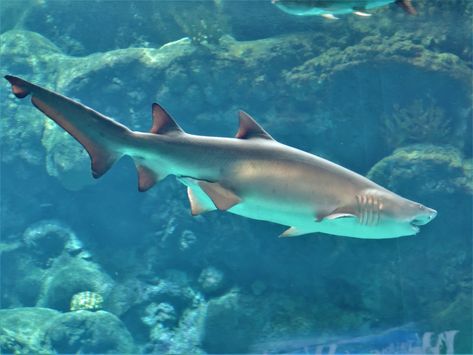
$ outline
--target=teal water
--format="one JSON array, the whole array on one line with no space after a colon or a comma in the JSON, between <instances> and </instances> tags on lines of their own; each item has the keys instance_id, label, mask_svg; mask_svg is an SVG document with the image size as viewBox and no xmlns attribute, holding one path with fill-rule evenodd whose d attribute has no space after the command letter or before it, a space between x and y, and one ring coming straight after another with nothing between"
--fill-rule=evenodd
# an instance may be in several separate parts
<instances>
[{"instance_id":1,"label":"teal water","mask_svg":"<svg viewBox=\"0 0 473 355\"><path fill-rule=\"evenodd\" d=\"M412 1L418 13L412 17L394 4L370 10L371 17L345 15L332 21L316 16L295 16L282 11L268 1L2 1L0 5L0 73L13 74L84 103L135 130L148 131L151 126L151 102L162 104L188 133L233 137L238 127L237 111L242 109L251 114L276 140L338 163L403 196L436 209L439 215L416 235L388 240L368 240L316 234L294 238L276 238L286 227L216 211L192 218L184 186L171 176L143 194L137 191L136 171L131 159L124 158L99 180L91 179L89 158L80 145L25 101L16 100L5 80L0 88L1 199L0 212L0 348L2 353L145 353L168 354L240 353L356 354L365 353L415 354L472 353L472 32L473 2L458 0Z\"/></svg>"}]
</instances>

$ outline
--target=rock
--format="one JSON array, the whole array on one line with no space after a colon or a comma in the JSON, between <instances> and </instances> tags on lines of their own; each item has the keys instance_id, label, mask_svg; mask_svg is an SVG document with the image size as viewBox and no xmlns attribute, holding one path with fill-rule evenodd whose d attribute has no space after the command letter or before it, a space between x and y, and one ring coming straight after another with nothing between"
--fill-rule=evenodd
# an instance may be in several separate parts
<instances>
[{"instance_id":1,"label":"rock","mask_svg":"<svg viewBox=\"0 0 473 355\"><path fill-rule=\"evenodd\" d=\"M192 307L186 309L182 314L178 323L171 326L162 323L158 323L151 329L150 336L150 343L145 347L145 352L168 354L202 354L206 353L201 348L201 341L206 313L206 303L202 300Z\"/></svg>"},{"instance_id":2,"label":"rock","mask_svg":"<svg viewBox=\"0 0 473 355\"><path fill-rule=\"evenodd\" d=\"M60 315L50 322L45 332L46 336L50 339L51 347L58 353L105 353L109 354L120 353L132 353L136 352L134 343L131 335L122 322L115 316L110 313L103 311L93 312L82 310Z\"/></svg>"},{"instance_id":3,"label":"rock","mask_svg":"<svg viewBox=\"0 0 473 355\"><path fill-rule=\"evenodd\" d=\"M468 86L471 72L467 62L457 55L439 52L418 42L419 35L400 33L387 38L375 34L365 35L362 40L351 46L346 44L347 38L338 38L336 47L324 43L328 35L298 34L247 42L239 42L229 36L222 37L221 47L204 47L194 44L188 37L157 48L129 48L94 54L86 57L71 57L61 52L47 40L25 31L7 31L1 35L5 43L20 42L13 52L5 53L5 72L11 71L8 63L15 61L32 72L42 72L30 63L43 63L50 75L26 78L72 97L78 97L86 104L139 130L145 130L148 122L142 119L149 115L148 106L154 95L182 123L199 132L200 124L212 118L212 127L205 134L226 134L231 118L225 114L243 106L253 115L276 137L305 150L328 154L342 163L353 161L352 151L359 151L361 155L355 166L347 166L358 171L365 171L389 151L390 147L382 137L379 119L397 105L406 106L415 101L421 92L431 92L432 104L440 107L452 126L447 139L462 148L468 147L470 122L467 110L471 105ZM42 127L42 140L47 172L61 181L67 189L79 189L91 183L87 154L73 139L49 122ZM454 105L445 104L441 99L448 94L457 98ZM411 85L406 86L398 74L401 70L410 79ZM287 125L280 122L307 127L303 130L287 130ZM343 129L349 124L371 129L349 130ZM350 100L355 93L364 93L360 100ZM231 92L225 89L228 82L234 83ZM35 61L24 60L34 52ZM209 62L213 62L212 71L207 68ZM377 80L382 71L384 80ZM12 142L12 151L19 142ZM328 144L335 139L339 144ZM238 75L244 70L245 76Z\"/></svg>"},{"instance_id":4,"label":"rock","mask_svg":"<svg viewBox=\"0 0 473 355\"><path fill-rule=\"evenodd\" d=\"M1 53L8 68L2 66L2 70L20 75L24 71L40 72L35 76L28 75L27 79L53 90L75 97L81 92L86 94L82 98L91 97L89 105L94 106L95 96L90 94L91 85L95 91L95 82L102 81L101 75L111 76L114 87L135 86L129 83L137 78L129 77L122 81L116 70L124 65L137 68L143 78L147 78L148 84L159 79L167 67L174 63L178 63L195 51L195 46L185 39L166 44L159 49L134 48L109 52L102 55L97 53L91 57L73 58L63 53L44 37L32 32L14 30L2 34L2 43L8 45L14 42L15 50ZM66 189L77 190L93 183L90 171L90 162L86 152L73 138L49 120L35 117L38 113L29 108L16 119L2 121L2 146L12 154L5 154L5 158L11 160L17 157L31 164L45 159L46 169L49 175L58 178ZM129 105L114 105L108 113L112 115L133 110ZM99 85L104 97L99 102L103 102L106 96L116 101L117 90L103 90L103 85ZM9 116L14 116L18 108L18 103L12 102L8 108ZM128 91L130 99L138 103L137 96L142 100L143 95ZM192 99L201 95L198 88L192 88ZM32 61L25 59L34 52L37 57ZM38 135L41 135L42 148L38 146ZM40 68L31 68L33 62ZM177 76L174 80L183 80ZM135 112L141 112L141 107ZM20 124L24 119L26 124ZM107 112L106 107L101 110ZM24 139L17 139L20 135Z\"/></svg>"},{"instance_id":5,"label":"rock","mask_svg":"<svg viewBox=\"0 0 473 355\"><path fill-rule=\"evenodd\" d=\"M246 307L240 296L237 292L231 292L219 298L213 299L208 303L205 322L202 344L204 350L210 353L243 353L248 352L250 346L258 335L262 323L261 312L258 312L258 316L251 314L251 310Z\"/></svg>"},{"instance_id":6,"label":"rock","mask_svg":"<svg viewBox=\"0 0 473 355\"><path fill-rule=\"evenodd\" d=\"M66 132L51 121L47 121L44 126L45 127L41 141L47 153L46 158L46 169L48 174L58 179L65 188L72 191L76 191L95 182L90 172L90 159L86 151Z\"/></svg>"},{"instance_id":7,"label":"rock","mask_svg":"<svg viewBox=\"0 0 473 355\"><path fill-rule=\"evenodd\" d=\"M177 319L176 316L176 312L174 308L171 304L167 303L160 303L158 304L154 303L150 303L145 309L145 315L141 318L143 322L148 326L153 327L157 324L160 324L167 327L171 326L175 324Z\"/></svg>"},{"instance_id":8,"label":"rock","mask_svg":"<svg viewBox=\"0 0 473 355\"><path fill-rule=\"evenodd\" d=\"M42 286L41 295L37 303L38 306L44 306L67 312L70 308L71 301L74 295L80 292L88 291L100 294L105 300L114 283L112 279L106 274L101 269L97 264L81 259L66 257L62 257L55 262L45 277Z\"/></svg>"},{"instance_id":9,"label":"rock","mask_svg":"<svg viewBox=\"0 0 473 355\"><path fill-rule=\"evenodd\" d=\"M197 239L196 234L189 230L184 230L181 234L180 238L179 239L179 249L184 252L190 251L195 245L197 241Z\"/></svg>"},{"instance_id":10,"label":"rock","mask_svg":"<svg viewBox=\"0 0 473 355\"><path fill-rule=\"evenodd\" d=\"M260 296L262 294L266 291L267 287L263 281L257 280L252 283L251 286L252 293L256 296Z\"/></svg>"},{"instance_id":11,"label":"rock","mask_svg":"<svg viewBox=\"0 0 473 355\"><path fill-rule=\"evenodd\" d=\"M171 304L179 312L184 309L199 301L199 294L190 287L190 281L186 273L176 270L171 269L166 272L163 278L160 278L155 285L147 285L142 292L142 300L148 300L161 303L162 302Z\"/></svg>"},{"instance_id":12,"label":"rock","mask_svg":"<svg viewBox=\"0 0 473 355\"><path fill-rule=\"evenodd\" d=\"M72 230L61 222L57 220L43 220L28 227L23 234L23 241L26 248L29 249L29 252L35 255L39 262L43 263L49 260L57 257L65 250L71 255L76 255L82 251L83 247L81 242Z\"/></svg>"},{"instance_id":13,"label":"rock","mask_svg":"<svg viewBox=\"0 0 473 355\"><path fill-rule=\"evenodd\" d=\"M209 294L215 293L221 291L225 286L225 277L224 273L220 270L214 267L210 266L202 270L200 275L198 281L204 293Z\"/></svg>"},{"instance_id":14,"label":"rock","mask_svg":"<svg viewBox=\"0 0 473 355\"><path fill-rule=\"evenodd\" d=\"M43 308L22 308L6 309L0 310L0 352L4 353L27 354L25 353L36 354L49 354L53 352L48 339L45 335L45 330L52 321L60 316L60 312L51 309Z\"/></svg>"},{"instance_id":15,"label":"rock","mask_svg":"<svg viewBox=\"0 0 473 355\"><path fill-rule=\"evenodd\" d=\"M471 178L473 167L471 159L466 159L459 150L451 146L421 145L413 145L408 147L398 149L391 155L381 160L368 172L367 177L387 188L403 195L413 195L413 186L415 186L415 196L449 195L464 194L473 195L473 182Z\"/></svg>"}]
</instances>

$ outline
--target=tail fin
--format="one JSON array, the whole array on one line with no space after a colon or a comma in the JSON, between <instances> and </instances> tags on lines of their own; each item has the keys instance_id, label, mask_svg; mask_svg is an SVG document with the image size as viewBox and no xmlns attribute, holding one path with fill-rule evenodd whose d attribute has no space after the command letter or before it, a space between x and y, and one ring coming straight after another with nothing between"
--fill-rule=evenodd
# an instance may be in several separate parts
<instances>
[{"instance_id":1,"label":"tail fin","mask_svg":"<svg viewBox=\"0 0 473 355\"><path fill-rule=\"evenodd\" d=\"M23 98L31 94L32 98L31 101L37 108L63 128L79 142L87 151L91 159L92 174L94 178L98 178L108 171L115 161L120 158L123 154L120 150L126 143L132 133L127 127L77 102L33 84L14 76L8 75L4 77L9 81L12 86L12 92L19 98Z\"/></svg>"}]
</instances>

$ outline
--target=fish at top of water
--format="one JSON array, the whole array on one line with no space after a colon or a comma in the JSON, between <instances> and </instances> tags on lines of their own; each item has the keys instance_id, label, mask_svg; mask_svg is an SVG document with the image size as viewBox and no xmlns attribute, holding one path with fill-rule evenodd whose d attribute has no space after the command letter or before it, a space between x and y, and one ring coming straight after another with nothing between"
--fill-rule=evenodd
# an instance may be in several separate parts
<instances>
[{"instance_id":1,"label":"fish at top of water","mask_svg":"<svg viewBox=\"0 0 473 355\"><path fill-rule=\"evenodd\" d=\"M357 238L389 238L417 234L420 226L429 222L437 215L436 211L391 192L362 176L329 161L278 142L247 114L241 111L239 130L234 138L199 136L186 133L159 104L152 104L152 126L149 133L132 131L125 126L73 100L16 77L6 75L16 97L21 98L31 95L33 105L64 129L83 145L90 157L93 177L99 178L119 159L125 155L132 157L138 172L138 187L141 192L147 190L168 175L174 175L186 186L193 216L216 209L251 218L278 223L290 227L281 236L295 236L317 232Z\"/></svg>"},{"instance_id":2,"label":"fish at top of water","mask_svg":"<svg viewBox=\"0 0 473 355\"><path fill-rule=\"evenodd\" d=\"M365 11L390 4L395 3L402 7L406 12L412 15L416 15L416 11L410 0L272 0L272 3L285 12L293 15L302 16L312 16L316 15L331 19L337 19L336 15L353 14L360 16L370 16L370 14Z\"/></svg>"}]
</instances>

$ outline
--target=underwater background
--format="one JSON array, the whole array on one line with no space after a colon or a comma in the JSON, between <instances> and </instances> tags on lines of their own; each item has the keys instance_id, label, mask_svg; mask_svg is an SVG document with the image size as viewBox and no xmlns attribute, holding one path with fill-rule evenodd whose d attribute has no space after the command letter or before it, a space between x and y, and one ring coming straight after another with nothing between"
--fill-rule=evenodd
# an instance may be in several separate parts
<instances>
[{"instance_id":1,"label":"underwater background","mask_svg":"<svg viewBox=\"0 0 473 355\"><path fill-rule=\"evenodd\" d=\"M337 21L286 14L268 1L98 1L4 0L0 2L0 74L14 74L82 102L136 130L148 131L151 126L151 102L160 102L187 132L205 135L233 136L237 129L237 110L247 110L276 140L328 159L366 176L390 190L438 210L438 217L414 236L383 240L366 240L318 234L294 238L276 238L286 228L217 211L191 218L185 188L171 176L146 193L138 193L136 172L131 159L124 158L100 181L91 178L89 158L80 145L26 101L15 100L6 81L0 86L1 131L0 352L5 353L148 353L173 354L234 353L393 353L408 354L472 353L472 32L473 1L463 0L414 0L418 16L409 16L394 4L374 9L371 17L343 16Z\"/></svg>"}]
</instances>

